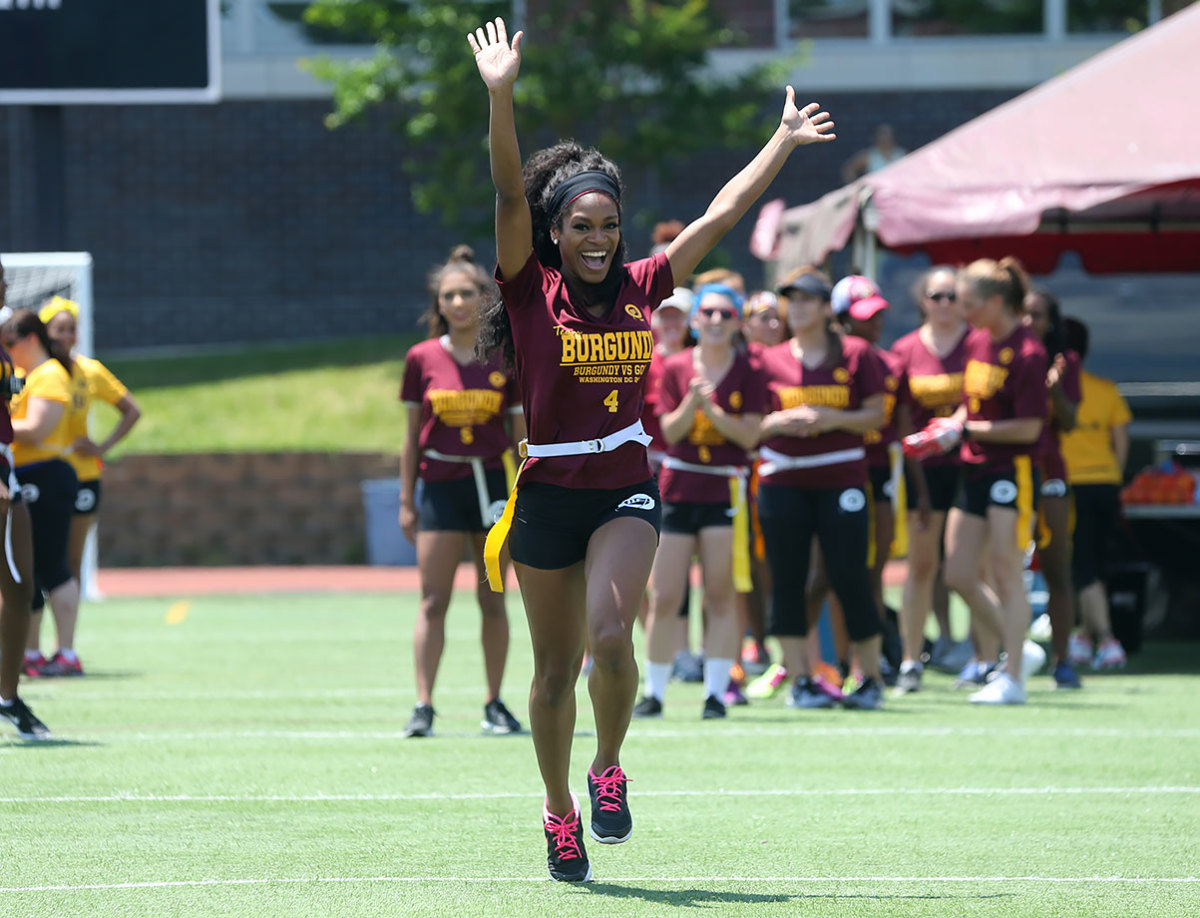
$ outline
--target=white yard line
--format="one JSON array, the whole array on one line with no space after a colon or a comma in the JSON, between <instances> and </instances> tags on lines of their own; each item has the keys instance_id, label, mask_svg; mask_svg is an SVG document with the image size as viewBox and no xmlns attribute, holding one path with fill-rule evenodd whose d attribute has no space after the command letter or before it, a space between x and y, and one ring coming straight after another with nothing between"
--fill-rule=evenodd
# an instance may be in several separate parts
<instances>
[{"instance_id":1,"label":"white yard line","mask_svg":"<svg viewBox=\"0 0 1200 918\"><path fill-rule=\"evenodd\" d=\"M815 884L907 884L922 883L945 884L997 884L1018 883L1051 884L1125 884L1138 885L1193 884L1200 882L1200 877L1144 877L1098 876L1062 877L1029 875L1025 876L740 876L723 877L687 876L596 877L593 882L606 883L667 884L683 883L719 886L730 883ZM123 883L0 887L0 893L41 892L73 892L99 890L152 889L186 887L247 886L291 884L391 884L412 883L487 884L503 883L516 884L549 882L548 877L377 876L373 877L318 877L213 879L127 882Z\"/></svg>"},{"instance_id":2,"label":"white yard line","mask_svg":"<svg viewBox=\"0 0 1200 918\"><path fill-rule=\"evenodd\" d=\"M845 797L907 796L1034 796L1053 795L1076 796L1137 796L1200 795L1200 786L1064 787L1044 786L1039 787L982 787L775 789L721 789L641 791L632 795L641 798L696 797ZM0 804L157 803L273 802L284 803L446 801L490 799L537 799L542 791L531 790L527 792L435 793L415 794L279 794L214 795L117 793L106 795L96 795L0 797Z\"/></svg>"}]
</instances>

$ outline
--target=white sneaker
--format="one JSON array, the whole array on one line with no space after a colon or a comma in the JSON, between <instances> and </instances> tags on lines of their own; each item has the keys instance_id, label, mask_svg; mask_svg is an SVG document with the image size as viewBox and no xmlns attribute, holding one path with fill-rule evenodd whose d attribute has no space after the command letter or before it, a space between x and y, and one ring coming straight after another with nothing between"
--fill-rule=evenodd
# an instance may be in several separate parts
<instances>
[{"instance_id":1,"label":"white sneaker","mask_svg":"<svg viewBox=\"0 0 1200 918\"><path fill-rule=\"evenodd\" d=\"M969 702L979 704L1006 705L1026 704L1026 695L1024 687L1006 673L999 673L981 689L969 696Z\"/></svg>"},{"instance_id":2,"label":"white sneaker","mask_svg":"<svg viewBox=\"0 0 1200 918\"><path fill-rule=\"evenodd\" d=\"M1038 672L1045 665L1047 658L1046 652L1039 644L1027 638L1023 643L1022 651L1021 682L1025 683L1028 678Z\"/></svg>"},{"instance_id":3,"label":"white sneaker","mask_svg":"<svg viewBox=\"0 0 1200 918\"><path fill-rule=\"evenodd\" d=\"M1032 621L1029 631L1029 635L1033 640L1041 642L1049 642L1052 638L1052 627L1048 613L1043 613Z\"/></svg>"}]
</instances>

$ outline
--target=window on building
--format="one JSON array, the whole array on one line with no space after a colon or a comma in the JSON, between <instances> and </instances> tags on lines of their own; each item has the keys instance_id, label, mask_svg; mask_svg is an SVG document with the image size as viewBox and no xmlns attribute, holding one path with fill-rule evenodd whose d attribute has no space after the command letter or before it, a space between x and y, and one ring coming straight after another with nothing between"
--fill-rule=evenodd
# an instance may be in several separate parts
<instances>
[{"instance_id":1,"label":"window on building","mask_svg":"<svg viewBox=\"0 0 1200 918\"><path fill-rule=\"evenodd\" d=\"M1155 2L1151 0L1067 0L1067 28L1069 33L1116 33L1133 32L1145 27L1160 16L1165 17L1190 5L1195 0L1162 0Z\"/></svg>"},{"instance_id":2,"label":"window on building","mask_svg":"<svg viewBox=\"0 0 1200 918\"><path fill-rule=\"evenodd\" d=\"M1041 33L1044 27L1043 0L891 0L891 31L894 36L905 37L974 35L1021 35Z\"/></svg>"},{"instance_id":3,"label":"window on building","mask_svg":"<svg viewBox=\"0 0 1200 918\"><path fill-rule=\"evenodd\" d=\"M788 8L789 20L788 24L789 36L794 39L839 38L865 38L868 34L868 19L870 0L789 0Z\"/></svg>"}]
</instances>

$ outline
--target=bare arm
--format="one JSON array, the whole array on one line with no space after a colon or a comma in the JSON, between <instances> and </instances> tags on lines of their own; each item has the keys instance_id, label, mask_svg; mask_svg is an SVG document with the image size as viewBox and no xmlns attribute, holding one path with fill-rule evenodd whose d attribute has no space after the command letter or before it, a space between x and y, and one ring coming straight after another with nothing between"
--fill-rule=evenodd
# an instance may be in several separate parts
<instances>
[{"instance_id":1,"label":"bare arm","mask_svg":"<svg viewBox=\"0 0 1200 918\"><path fill-rule=\"evenodd\" d=\"M1111 428L1111 437L1119 471L1123 480L1129 453L1130 443L1129 424L1123 424Z\"/></svg>"},{"instance_id":2,"label":"bare arm","mask_svg":"<svg viewBox=\"0 0 1200 918\"><path fill-rule=\"evenodd\" d=\"M885 404L886 398L884 393L878 393L864 398L859 409L845 410L821 407L817 409L817 419L815 427L820 431L839 429L857 433L863 433L878 429L885 424Z\"/></svg>"},{"instance_id":3,"label":"bare arm","mask_svg":"<svg viewBox=\"0 0 1200 918\"><path fill-rule=\"evenodd\" d=\"M399 522L406 538L415 545L417 527L417 514L415 506L415 489L420 456L419 435L421 416L421 406L412 404L407 404L407 425L400 457L400 480L401 486Z\"/></svg>"},{"instance_id":4,"label":"bare arm","mask_svg":"<svg viewBox=\"0 0 1200 918\"><path fill-rule=\"evenodd\" d=\"M528 435L527 424L523 410L518 410L510 413L509 418L509 422L510 438L513 445L514 449L519 451L519 445L521 441L526 439Z\"/></svg>"},{"instance_id":5,"label":"bare arm","mask_svg":"<svg viewBox=\"0 0 1200 918\"><path fill-rule=\"evenodd\" d=\"M15 441L36 446L52 432L63 416L65 409L64 403L34 396L29 399L29 406L25 418L12 420Z\"/></svg>"},{"instance_id":6,"label":"bare arm","mask_svg":"<svg viewBox=\"0 0 1200 918\"><path fill-rule=\"evenodd\" d=\"M668 444L673 445L683 439L693 429L695 414L697 408L691 388L675 408L660 415L660 423L664 439Z\"/></svg>"},{"instance_id":7,"label":"bare arm","mask_svg":"<svg viewBox=\"0 0 1200 918\"><path fill-rule=\"evenodd\" d=\"M1041 434L1043 423L1041 418L1015 418L997 421L973 420L966 422L965 429L973 439L983 442L1018 444L1033 444Z\"/></svg>"},{"instance_id":8,"label":"bare arm","mask_svg":"<svg viewBox=\"0 0 1200 918\"><path fill-rule=\"evenodd\" d=\"M518 74L521 60L520 47L524 32L518 31L509 44L504 20L498 17L467 36L481 77L489 91L490 110L489 125L489 145L491 172L496 191L496 237L498 262L502 279L511 279L522 269L532 249L532 225L529 207L524 194L521 159L513 109L513 86Z\"/></svg>"},{"instance_id":9,"label":"bare arm","mask_svg":"<svg viewBox=\"0 0 1200 918\"><path fill-rule=\"evenodd\" d=\"M78 454L102 457L127 435L141 417L140 407L132 396L126 393L114 406L121 415L119 422L109 435L102 442L95 444L88 438L80 438L76 440L74 448Z\"/></svg>"},{"instance_id":10,"label":"bare arm","mask_svg":"<svg viewBox=\"0 0 1200 918\"><path fill-rule=\"evenodd\" d=\"M796 147L815 142L826 142L836 139L829 113L820 112L818 103L810 103L801 110L796 109L794 89L788 85L780 125L767 143L753 159L719 191L703 215L691 223L667 246L666 253L674 277L680 279L689 277L700 262L763 193Z\"/></svg>"}]
</instances>

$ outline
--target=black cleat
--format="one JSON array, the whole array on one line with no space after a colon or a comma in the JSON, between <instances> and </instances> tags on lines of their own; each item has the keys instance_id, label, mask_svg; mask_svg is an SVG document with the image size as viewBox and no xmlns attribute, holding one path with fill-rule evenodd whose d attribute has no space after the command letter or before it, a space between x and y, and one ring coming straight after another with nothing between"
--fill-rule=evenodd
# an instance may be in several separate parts
<instances>
[{"instance_id":1,"label":"black cleat","mask_svg":"<svg viewBox=\"0 0 1200 918\"><path fill-rule=\"evenodd\" d=\"M663 711L662 701L646 694L635 706L632 713L633 718L638 719L661 718Z\"/></svg>"},{"instance_id":2,"label":"black cleat","mask_svg":"<svg viewBox=\"0 0 1200 918\"><path fill-rule=\"evenodd\" d=\"M431 705L418 703L414 708L413 713L405 727L403 735L407 737L425 737L433 735L433 721L435 712Z\"/></svg>"},{"instance_id":3,"label":"black cleat","mask_svg":"<svg viewBox=\"0 0 1200 918\"><path fill-rule=\"evenodd\" d=\"M52 738L49 728L38 718L18 695L8 706L0 705L0 716L12 723L20 737L27 740L47 740Z\"/></svg>"},{"instance_id":4,"label":"black cleat","mask_svg":"<svg viewBox=\"0 0 1200 918\"><path fill-rule=\"evenodd\" d=\"M726 717L726 706L714 696L708 696L705 700L702 715L702 719L722 719Z\"/></svg>"},{"instance_id":5,"label":"black cleat","mask_svg":"<svg viewBox=\"0 0 1200 918\"><path fill-rule=\"evenodd\" d=\"M481 726L484 731L497 735L520 733L522 729L521 725L507 708L501 699L498 697L485 706L484 715Z\"/></svg>"}]
</instances>

